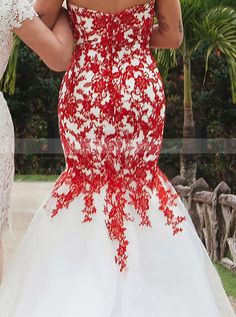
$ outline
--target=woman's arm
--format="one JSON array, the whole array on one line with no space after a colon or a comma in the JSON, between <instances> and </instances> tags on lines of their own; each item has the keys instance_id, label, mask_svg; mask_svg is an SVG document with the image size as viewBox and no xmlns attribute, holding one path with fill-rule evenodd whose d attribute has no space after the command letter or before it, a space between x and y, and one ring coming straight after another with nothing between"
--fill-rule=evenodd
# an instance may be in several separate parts
<instances>
[{"instance_id":1,"label":"woman's arm","mask_svg":"<svg viewBox=\"0 0 236 317\"><path fill-rule=\"evenodd\" d=\"M156 0L157 2L155 7L156 17L157 15L158 24L154 25L151 37L150 47L155 48L172 48L174 49L179 48L183 40L183 26L182 21L181 8L179 0Z\"/></svg>"},{"instance_id":2,"label":"woman's arm","mask_svg":"<svg viewBox=\"0 0 236 317\"><path fill-rule=\"evenodd\" d=\"M38 15L41 19L50 29L54 26L61 8L63 3L63 0L36 0L35 5L34 3L34 8Z\"/></svg>"},{"instance_id":3,"label":"woman's arm","mask_svg":"<svg viewBox=\"0 0 236 317\"><path fill-rule=\"evenodd\" d=\"M28 19L23 22L21 27L13 30L29 47L37 53L47 66L55 71L65 71L70 64L73 50L74 40L65 9L61 10L61 11L57 21L52 31L48 29L44 23L37 17L34 17L32 20Z\"/></svg>"}]
</instances>

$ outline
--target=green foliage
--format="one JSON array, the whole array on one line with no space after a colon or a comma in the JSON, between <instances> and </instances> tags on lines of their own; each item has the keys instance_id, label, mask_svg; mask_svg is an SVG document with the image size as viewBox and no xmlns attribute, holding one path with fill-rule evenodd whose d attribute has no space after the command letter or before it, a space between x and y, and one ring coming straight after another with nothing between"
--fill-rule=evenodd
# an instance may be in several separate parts
<instances>
[{"instance_id":1,"label":"green foliage","mask_svg":"<svg viewBox=\"0 0 236 317\"><path fill-rule=\"evenodd\" d=\"M194 71L193 82L194 90L193 99L197 100L193 105L197 130L197 137L213 139L224 138L228 140L234 138L236 131L235 123L236 117L236 112L235 105L233 105L231 98L229 82L230 82L229 75L227 69L227 61L223 58L212 55L211 61L205 85L203 86L198 83L198 76ZM199 161L197 174L199 178L202 176L207 180L212 190L221 181L225 181L230 187L235 194L236 190L236 159L234 154L225 153L222 147L216 154L208 155L205 154L197 156ZM193 66L195 70L198 64L202 64L202 59L199 57L194 60ZM208 145L205 150L209 150L213 147Z\"/></svg>"},{"instance_id":2,"label":"green foliage","mask_svg":"<svg viewBox=\"0 0 236 317\"><path fill-rule=\"evenodd\" d=\"M231 80L231 87L232 91L233 101L236 102L236 13L233 9L225 7L218 7L210 10L206 14L201 22L196 22L196 31L201 38L200 45L203 45L204 43L208 43L208 47L206 51L206 70L207 72L209 58L212 53L214 49L218 49L221 53L225 55L227 58ZM218 22L221 21L221 23Z\"/></svg>"},{"instance_id":3,"label":"green foliage","mask_svg":"<svg viewBox=\"0 0 236 317\"><path fill-rule=\"evenodd\" d=\"M232 102L230 88L230 80L228 70L227 62L224 57L213 54L210 60L206 81L204 85L199 78L203 78L205 70L204 57L201 51L194 55L192 62L192 76L193 106L194 118L196 125L196 138L202 138L202 150L205 154L210 148L203 141L207 138L215 139L220 138L233 139L236 134L236 128L235 124L236 118L236 111L235 106ZM182 139L182 135L184 110L182 105L183 95L183 74L181 65L178 62L178 66L170 70L168 77L165 81L165 87L167 103L163 146L163 150L159 160L160 167L165 171L169 178L179 174L179 159L178 154L164 154L165 146L165 139L175 138ZM236 193L236 159L235 154L226 154L222 153L198 155L198 164L197 177L204 177L212 190L223 180L228 184L234 193Z\"/></svg>"},{"instance_id":4,"label":"green foliage","mask_svg":"<svg viewBox=\"0 0 236 317\"><path fill-rule=\"evenodd\" d=\"M35 54L33 54L22 42L19 47L19 52L15 92L14 96L9 95L5 95L7 99L14 123L16 138L21 139L46 138L59 138L57 122L57 114L58 92L63 74L54 73L47 68L38 58ZM16 154L16 173L36 174L35 173L57 174L62 171L64 164L63 155L58 155L34 154Z\"/></svg>"},{"instance_id":5,"label":"green foliage","mask_svg":"<svg viewBox=\"0 0 236 317\"><path fill-rule=\"evenodd\" d=\"M231 81L231 90L233 102L236 103L236 22L235 1L213 0L181 0L184 30L184 39L180 48L176 50L156 50L156 57L161 70L163 68L163 74L166 76L170 68L176 65L176 53L181 54L184 61L190 60L198 50L202 50L204 47L206 66L205 68L207 72L209 58L214 51L217 50L226 57Z\"/></svg>"}]
</instances>

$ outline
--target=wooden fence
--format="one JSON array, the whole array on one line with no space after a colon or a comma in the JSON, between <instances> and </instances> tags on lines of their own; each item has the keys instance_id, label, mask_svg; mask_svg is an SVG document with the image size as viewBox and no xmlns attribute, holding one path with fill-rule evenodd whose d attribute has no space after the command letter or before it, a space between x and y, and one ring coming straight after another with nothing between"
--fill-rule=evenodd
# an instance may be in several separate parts
<instances>
[{"instance_id":1,"label":"wooden fence","mask_svg":"<svg viewBox=\"0 0 236 317\"><path fill-rule=\"evenodd\" d=\"M170 180L176 190L179 194L184 204L191 216L199 236L204 244L212 260L222 264L231 271L236 272L236 195L231 195L231 190L226 183L222 182L212 191L209 191L209 187L207 183L203 178L199 178L196 182L189 186L186 186L186 180L180 176L177 176Z\"/></svg>"}]
</instances>

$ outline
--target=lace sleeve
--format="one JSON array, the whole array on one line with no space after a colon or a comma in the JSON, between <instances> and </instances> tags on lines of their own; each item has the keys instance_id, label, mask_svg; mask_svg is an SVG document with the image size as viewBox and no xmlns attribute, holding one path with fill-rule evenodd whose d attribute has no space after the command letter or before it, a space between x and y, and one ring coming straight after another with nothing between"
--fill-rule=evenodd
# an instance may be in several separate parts
<instances>
[{"instance_id":1,"label":"lace sleeve","mask_svg":"<svg viewBox=\"0 0 236 317\"><path fill-rule=\"evenodd\" d=\"M31 19L31 21L35 15L36 17L36 13L33 8L33 1L31 0L11 0L11 4L10 14L11 18L10 25L10 29L16 28L20 28L22 24L23 21L27 19Z\"/></svg>"}]
</instances>

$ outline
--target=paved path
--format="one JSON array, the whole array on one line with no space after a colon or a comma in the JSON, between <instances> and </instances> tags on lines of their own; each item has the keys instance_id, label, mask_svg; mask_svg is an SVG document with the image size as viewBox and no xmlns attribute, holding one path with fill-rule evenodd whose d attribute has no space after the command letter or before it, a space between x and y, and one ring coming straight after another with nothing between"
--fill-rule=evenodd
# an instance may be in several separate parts
<instances>
[{"instance_id":1,"label":"paved path","mask_svg":"<svg viewBox=\"0 0 236 317\"><path fill-rule=\"evenodd\" d=\"M7 239L3 241L4 245L5 257L5 265L4 270L5 272L14 255L25 232L33 217L33 216L49 193L53 185L53 182L15 182L13 187L12 194L12 201L11 205L13 216L13 238Z\"/></svg>"},{"instance_id":2,"label":"paved path","mask_svg":"<svg viewBox=\"0 0 236 317\"><path fill-rule=\"evenodd\" d=\"M50 182L17 182L14 184L12 196L13 226L14 237L12 239L4 241L5 257L5 270L6 270L13 257L18 246L27 228L31 221L34 214L40 206L54 184ZM236 313L236 299L231 299L232 304Z\"/></svg>"},{"instance_id":3,"label":"paved path","mask_svg":"<svg viewBox=\"0 0 236 317\"><path fill-rule=\"evenodd\" d=\"M25 212L35 213L42 203L47 195L49 194L52 187L54 183L52 182L15 182L13 187L12 196L12 209L13 213L16 212L20 212L27 213Z\"/></svg>"}]
</instances>

